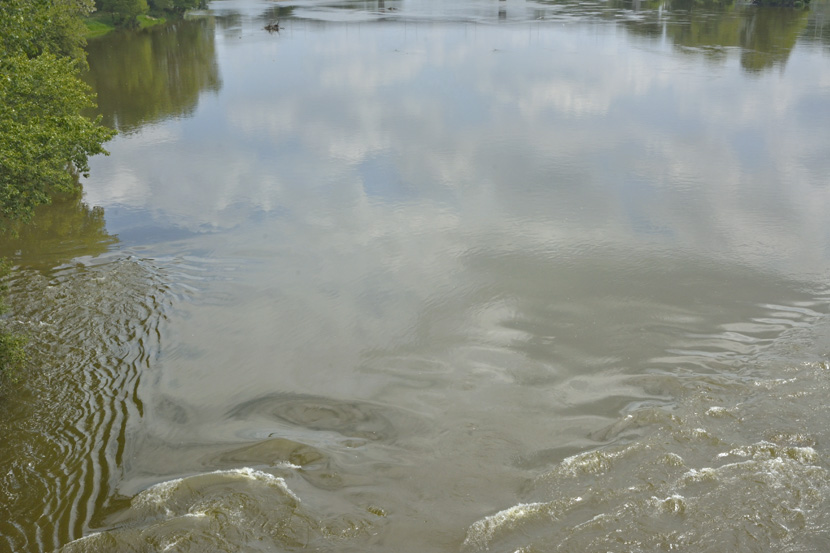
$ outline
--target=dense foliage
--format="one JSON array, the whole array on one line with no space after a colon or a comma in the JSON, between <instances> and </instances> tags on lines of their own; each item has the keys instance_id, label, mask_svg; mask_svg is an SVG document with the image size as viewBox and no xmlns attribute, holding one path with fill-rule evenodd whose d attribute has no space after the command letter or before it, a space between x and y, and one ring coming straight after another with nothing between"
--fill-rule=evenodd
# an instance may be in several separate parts
<instances>
[{"instance_id":1,"label":"dense foliage","mask_svg":"<svg viewBox=\"0 0 830 553\"><path fill-rule=\"evenodd\" d=\"M204 7L207 1L203 0L148 0L151 9L160 11L184 13L185 11Z\"/></svg>"},{"instance_id":2,"label":"dense foliage","mask_svg":"<svg viewBox=\"0 0 830 553\"><path fill-rule=\"evenodd\" d=\"M149 7L146 0L96 0L96 6L100 11L109 13L116 24L123 27L137 27L137 16L148 13Z\"/></svg>"},{"instance_id":3,"label":"dense foliage","mask_svg":"<svg viewBox=\"0 0 830 553\"><path fill-rule=\"evenodd\" d=\"M91 0L1 0L0 5L0 233L6 232L12 223L29 219L38 205L48 203L54 194L76 188L76 174L88 171L88 156L104 152L103 143L112 137L115 132L81 115L82 110L94 105L90 88L79 79L79 70L85 65L83 32L85 28L80 18L95 9ZM20 339L0 331L0 370L20 361Z\"/></svg>"},{"instance_id":4,"label":"dense foliage","mask_svg":"<svg viewBox=\"0 0 830 553\"><path fill-rule=\"evenodd\" d=\"M10 221L30 218L35 206L48 202L52 194L76 186L72 173L88 171L88 156L104 152L102 144L113 135L112 131L81 115L82 110L94 105L89 87L80 80L78 71L84 63L83 40L84 27L79 17L94 8L85 0L4 0L0 5L0 229L5 229Z\"/></svg>"},{"instance_id":5,"label":"dense foliage","mask_svg":"<svg viewBox=\"0 0 830 553\"><path fill-rule=\"evenodd\" d=\"M0 216L4 221L30 217L37 205L48 203L51 196L58 191L67 191L76 186L73 171L85 173L88 169L88 156L104 152L102 144L111 136L111 131L82 116L80 111L93 105L88 87L78 79L71 59L46 52L32 59L21 53L8 56L0 62L4 78L0 84L0 185Z\"/></svg>"},{"instance_id":6,"label":"dense foliage","mask_svg":"<svg viewBox=\"0 0 830 553\"><path fill-rule=\"evenodd\" d=\"M169 14L182 15L188 10L205 6L205 0L95 0L95 6L98 10L111 16L114 23L122 27L132 28L138 26L138 16L151 12L158 14Z\"/></svg>"},{"instance_id":7,"label":"dense foliage","mask_svg":"<svg viewBox=\"0 0 830 553\"><path fill-rule=\"evenodd\" d=\"M0 0L0 59L12 54L21 53L31 58L48 51L56 55L69 57L82 62L84 58L84 39L85 27L81 19L95 9L93 0Z\"/></svg>"}]
</instances>

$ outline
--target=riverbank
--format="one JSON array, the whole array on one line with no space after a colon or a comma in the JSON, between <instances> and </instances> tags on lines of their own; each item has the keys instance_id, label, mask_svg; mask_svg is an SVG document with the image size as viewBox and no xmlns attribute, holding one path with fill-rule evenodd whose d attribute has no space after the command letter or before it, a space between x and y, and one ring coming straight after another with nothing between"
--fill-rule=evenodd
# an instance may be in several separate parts
<instances>
[{"instance_id":1,"label":"riverbank","mask_svg":"<svg viewBox=\"0 0 830 553\"><path fill-rule=\"evenodd\" d=\"M86 31L85 38L93 38L103 36L113 31L117 28L111 15L99 12L83 20L88 30ZM167 23L167 19L161 16L157 17L149 15L141 15L137 17L139 30Z\"/></svg>"}]
</instances>

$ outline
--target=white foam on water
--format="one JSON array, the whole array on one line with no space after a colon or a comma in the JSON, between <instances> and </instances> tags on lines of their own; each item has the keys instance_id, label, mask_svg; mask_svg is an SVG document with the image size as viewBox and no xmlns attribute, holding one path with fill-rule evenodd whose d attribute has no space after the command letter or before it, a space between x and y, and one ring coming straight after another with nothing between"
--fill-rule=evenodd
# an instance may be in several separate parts
<instances>
[{"instance_id":1,"label":"white foam on water","mask_svg":"<svg viewBox=\"0 0 830 553\"><path fill-rule=\"evenodd\" d=\"M173 491L183 482L184 478L178 478L172 480L163 482L156 484L145 490L135 497L134 502L137 505L143 505L160 506L164 508L167 517L175 515L167 506L168 501Z\"/></svg>"},{"instance_id":2,"label":"white foam on water","mask_svg":"<svg viewBox=\"0 0 830 553\"><path fill-rule=\"evenodd\" d=\"M583 497L575 497L563 502L549 502L521 503L484 518L474 523L468 530L467 535L463 543L465 547L475 547L479 549L488 549L496 534L516 528L527 521L541 517L553 520L557 519L557 513L566 510L583 501Z\"/></svg>"},{"instance_id":3,"label":"white foam on water","mask_svg":"<svg viewBox=\"0 0 830 553\"><path fill-rule=\"evenodd\" d=\"M240 475L251 479L252 480L260 481L276 486L287 495L299 503L301 500L287 485L284 478L273 475L269 473L247 467L227 471L217 471L213 474L226 472Z\"/></svg>"},{"instance_id":4,"label":"white foam on water","mask_svg":"<svg viewBox=\"0 0 830 553\"><path fill-rule=\"evenodd\" d=\"M288 461L280 461L274 465L275 468L282 469L288 469L297 470L302 469L302 466L292 463Z\"/></svg>"},{"instance_id":5,"label":"white foam on water","mask_svg":"<svg viewBox=\"0 0 830 553\"><path fill-rule=\"evenodd\" d=\"M666 465L680 467L684 466L685 462L683 458L679 455L673 452L669 452L660 458L660 462ZM628 489L634 489L633 487Z\"/></svg>"},{"instance_id":6,"label":"white foam on water","mask_svg":"<svg viewBox=\"0 0 830 553\"><path fill-rule=\"evenodd\" d=\"M214 475L236 477L259 482L276 487L287 496L299 503L300 499L287 485L284 478L249 467L244 467L237 469L221 470L174 479L156 484L140 493L136 498L137 505L146 504L164 507L169 517L173 514L170 510L166 508L166 503L170 501L172 494L182 486L196 478Z\"/></svg>"},{"instance_id":7,"label":"white foam on water","mask_svg":"<svg viewBox=\"0 0 830 553\"><path fill-rule=\"evenodd\" d=\"M111 529L86 536L66 545L67 552L110 550L111 543L116 543L125 550L137 544L153 544L153 551L177 551L183 548L191 551L193 543L208 543L219 534L225 539L223 528L232 528L239 539L279 539L279 534L268 534L276 528L306 521L311 529L315 524L299 510L300 499L287 485L283 478L254 468L243 467L238 469L220 470L171 479L151 486L134 497L130 508L119 515ZM170 529L181 529L183 533ZM279 497L274 501L275 492Z\"/></svg>"},{"instance_id":8,"label":"white foam on water","mask_svg":"<svg viewBox=\"0 0 830 553\"><path fill-rule=\"evenodd\" d=\"M671 496L661 499L653 495L649 501L649 503L659 511L657 512L681 515L685 513L687 509L687 501L685 497L677 493L671 494Z\"/></svg>"},{"instance_id":9,"label":"white foam on water","mask_svg":"<svg viewBox=\"0 0 830 553\"><path fill-rule=\"evenodd\" d=\"M807 446L783 446L767 441L762 441L752 445L734 448L726 452L718 454L719 458L734 456L756 459L787 458L798 462L802 464L814 464L819 461L819 457L814 448Z\"/></svg>"},{"instance_id":10,"label":"white foam on water","mask_svg":"<svg viewBox=\"0 0 830 553\"><path fill-rule=\"evenodd\" d=\"M163 547L162 551L165 552L170 551L174 551L175 549L179 544L182 540L181 536L180 538L176 538L174 539Z\"/></svg>"},{"instance_id":11,"label":"white foam on water","mask_svg":"<svg viewBox=\"0 0 830 553\"><path fill-rule=\"evenodd\" d=\"M731 414L731 410L721 406L712 406L707 409L706 412L707 415L715 417L723 417Z\"/></svg>"},{"instance_id":12,"label":"white foam on water","mask_svg":"<svg viewBox=\"0 0 830 553\"><path fill-rule=\"evenodd\" d=\"M480 548L487 546L494 536L496 532L504 528L510 529L520 522L531 516L534 516L544 512L550 505L547 503L532 503L528 504L519 504L484 518L474 523L469 529L464 544L465 546L474 545Z\"/></svg>"},{"instance_id":13,"label":"white foam on water","mask_svg":"<svg viewBox=\"0 0 830 553\"><path fill-rule=\"evenodd\" d=\"M582 474L602 474L610 469L614 461L630 452L631 446L618 451L606 451L596 450L578 454L563 459L553 472L555 474L576 477Z\"/></svg>"},{"instance_id":14,"label":"white foam on water","mask_svg":"<svg viewBox=\"0 0 830 553\"><path fill-rule=\"evenodd\" d=\"M713 481L717 480L718 476L716 469L706 467L699 469L691 468L683 475L682 479L687 482L696 482Z\"/></svg>"}]
</instances>

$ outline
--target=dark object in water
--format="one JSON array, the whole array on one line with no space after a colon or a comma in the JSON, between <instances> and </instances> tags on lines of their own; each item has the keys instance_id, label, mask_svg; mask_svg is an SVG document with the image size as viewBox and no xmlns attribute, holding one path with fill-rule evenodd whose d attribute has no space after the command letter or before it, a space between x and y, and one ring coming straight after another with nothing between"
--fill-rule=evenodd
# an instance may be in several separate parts
<instances>
[{"instance_id":1,"label":"dark object in water","mask_svg":"<svg viewBox=\"0 0 830 553\"><path fill-rule=\"evenodd\" d=\"M279 33L280 29L280 25L278 20L277 22L273 22L266 25L264 28L266 30L270 33L276 32Z\"/></svg>"}]
</instances>

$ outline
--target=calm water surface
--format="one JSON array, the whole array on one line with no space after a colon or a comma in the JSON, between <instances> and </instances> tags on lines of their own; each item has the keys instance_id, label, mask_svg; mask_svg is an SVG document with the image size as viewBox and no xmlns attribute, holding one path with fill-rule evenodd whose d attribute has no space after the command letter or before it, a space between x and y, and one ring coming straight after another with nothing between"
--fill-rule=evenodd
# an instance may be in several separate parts
<instances>
[{"instance_id":1,"label":"calm water surface","mask_svg":"<svg viewBox=\"0 0 830 553\"><path fill-rule=\"evenodd\" d=\"M108 157L96 158L82 198L66 198L39 212L36 224L1 246L18 267L10 280L11 326L30 336L31 373L0 398L0 550L77 552L166 551L622 552L679 551L798 552L830 550L830 224L830 8L821 2L808 11L667 2L575 2L394 0L362 2L223 0L184 21L143 33L115 34L89 43L89 81L97 91L104 122L121 130ZM277 20L281 33L262 29Z\"/></svg>"}]
</instances>

